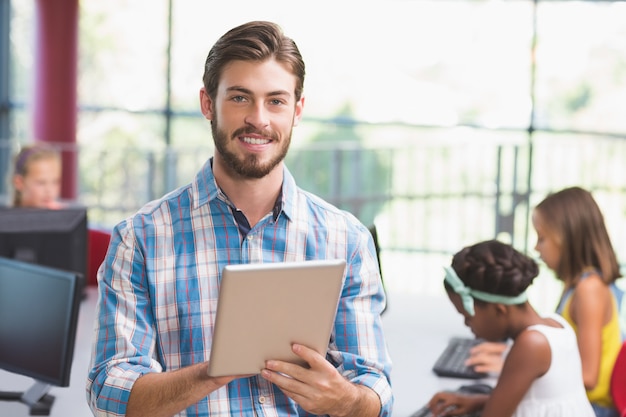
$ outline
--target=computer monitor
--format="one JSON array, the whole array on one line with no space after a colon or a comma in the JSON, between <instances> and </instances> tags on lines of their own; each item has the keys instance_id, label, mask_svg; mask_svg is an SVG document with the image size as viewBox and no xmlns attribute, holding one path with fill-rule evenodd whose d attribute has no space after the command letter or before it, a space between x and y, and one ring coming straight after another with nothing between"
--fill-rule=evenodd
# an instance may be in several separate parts
<instances>
[{"instance_id":1,"label":"computer monitor","mask_svg":"<svg viewBox=\"0 0 626 417\"><path fill-rule=\"evenodd\" d=\"M8 208L0 209L0 257L3 257L80 273L84 281L87 271L88 240L87 221L87 210L83 207L75 207L56 210L21 208Z\"/></svg>"},{"instance_id":2,"label":"computer monitor","mask_svg":"<svg viewBox=\"0 0 626 417\"><path fill-rule=\"evenodd\" d=\"M47 394L51 386L69 387L81 295L81 281L78 273L0 257L0 368L13 373L33 378L35 382L33 386L24 392L0 392L0 400L11 401L20 401L29 406L31 415L48 415L54 400L54 396Z\"/></svg>"}]
</instances>

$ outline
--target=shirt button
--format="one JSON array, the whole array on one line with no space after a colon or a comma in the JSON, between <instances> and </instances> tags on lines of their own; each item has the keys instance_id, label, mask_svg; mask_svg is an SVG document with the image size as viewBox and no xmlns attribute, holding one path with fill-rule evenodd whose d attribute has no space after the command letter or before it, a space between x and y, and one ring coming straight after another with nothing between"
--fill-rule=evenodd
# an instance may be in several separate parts
<instances>
[{"instance_id":1,"label":"shirt button","mask_svg":"<svg viewBox=\"0 0 626 417\"><path fill-rule=\"evenodd\" d=\"M248 240L252 240L253 238L253 236L249 234L247 237Z\"/></svg>"},{"instance_id":2,"label":"shirt button","mask_svg":"<svg viewBox=\"0 0 626 417\"><path fill-rule=\"evenodd\" d=\"M260 404L264 404L266 400L267 399L263 396L260 396L259 398L259 402Z\"/></svg>"}]
</instances>

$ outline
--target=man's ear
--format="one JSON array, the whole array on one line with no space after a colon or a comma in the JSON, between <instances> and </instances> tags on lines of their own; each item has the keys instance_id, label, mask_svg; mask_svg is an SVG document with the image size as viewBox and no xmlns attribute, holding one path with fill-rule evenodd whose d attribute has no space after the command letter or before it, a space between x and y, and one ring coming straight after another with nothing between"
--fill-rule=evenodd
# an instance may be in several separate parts
<instances>
[{"instance_id":1,"label":"man's ear","mask_svg":"<svg viewBox=\"0 0 626 417\"><path fill-rule=\"evenodd\" d=\"M296 104L294 113L293 126L298 126L299 123L302 117L305 99L303 95L298 102Z\"/></svg>"},{"instance_id":2,"label":"man's ear","mask_svg":"<svg viewBox=\"0 0 626 417\"><path fill-rule=\"evenodd\" d=\"M200 90L199 95L201 112L207 120L213 120L214 104L207 91L203 86Z\"/></svg>"}]
</instances>

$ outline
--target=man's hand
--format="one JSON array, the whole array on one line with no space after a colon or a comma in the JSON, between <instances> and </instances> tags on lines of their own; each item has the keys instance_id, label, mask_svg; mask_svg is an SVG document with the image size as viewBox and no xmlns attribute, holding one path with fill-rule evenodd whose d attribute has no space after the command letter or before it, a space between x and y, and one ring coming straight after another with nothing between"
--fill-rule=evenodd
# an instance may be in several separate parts
<instances>
[{"instance_id":1,"label":"man's hand","mask_svg":"<svg viewBox=\"0 0 626 417\"><path fill-rule=\"evenodd\" d=\"M313 414L326 414L336 417L360 416L358 417L378 416L380 409L380 400L375 392L367 387L354 384L343 377L325 358L315 351L302 345L294 344L292 348L293 352L308 363L308 368L282 361L270 360L266 362L266 369L262 370L261 376L279 387L286 395L297 403L304 409Z\"/></svg>"},{"instance_id":2,"label":"man's hand","mask_svg":"<svg viewBox=\"0 0 626 417\"><path fill-rule=\"evenodd\" d=\"M208 362L204 362L170 372L148 373L137 379L131 391L126 410L126 417L139 417L143 416L156 417L167 417L178 413L191 405L196 403L213 391L242 376L209 377L207 374Z\"/></svg>"}]
</instances>

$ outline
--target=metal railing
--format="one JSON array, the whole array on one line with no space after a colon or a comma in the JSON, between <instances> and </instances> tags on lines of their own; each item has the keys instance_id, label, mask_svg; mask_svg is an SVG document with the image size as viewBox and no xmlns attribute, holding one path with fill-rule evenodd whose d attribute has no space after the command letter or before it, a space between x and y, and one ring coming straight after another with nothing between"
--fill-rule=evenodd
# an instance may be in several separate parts
<instances>
[{"instance_id":1,"label":"metal railing","mask_svg":"<svg viewBox=\"0 0 626 417\"><path fill-rule=\"evenodd\" d=\"M592 191L602 209L620 260L626 260L626 181L622 175L622 161L626 161L626 140L571 135L566 138L553 137L528 140L489 141L459 140L392 143L384 146L352 142L311 143L293 147L285 161L300 185L354 214L367 224L376 223L379 235L384 269L397 276L396 282L400 287L424 290L424 285L439 288L440 282L423 277L439 277L441 264L449 262L449 256L464 246L483 239L498 238L510 242L520 249L532 253L534 234L529 225L530 209L549 192L571 185L579 185ZM212 152L211 146L199 149L164 148L160 150L112 149L95 153L86 147L79 147L79 202L89 207L89 221L100 226L111 227L150 200L157 198L175 186L189 182ZM169 172L171 176L165 180L162 172Z\"/></svg>"}]
</instances>

